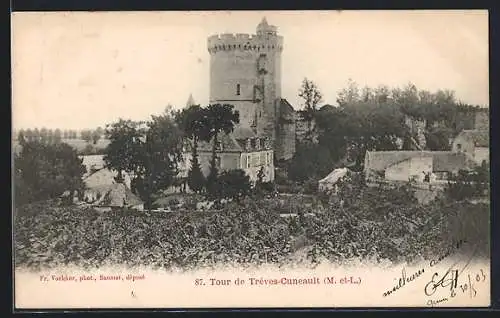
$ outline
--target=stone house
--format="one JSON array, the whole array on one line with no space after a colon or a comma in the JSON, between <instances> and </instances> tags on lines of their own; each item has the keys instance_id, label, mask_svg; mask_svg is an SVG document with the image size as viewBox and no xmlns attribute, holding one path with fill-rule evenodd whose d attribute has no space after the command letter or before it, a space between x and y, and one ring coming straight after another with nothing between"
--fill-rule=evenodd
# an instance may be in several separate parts
<instances>
[{"instance_id":1,"label":"stone house","mask_svg":"<svg viewBox=\"0 0 500 318\"><path fill-rule=\"evenodd\" d=\"M456 153L463 153L467 155L479 165L484 161L487 163L489 162L489 130L462 130L454 139L452 145L452 151Z\"/></svg>"},{"instance_id":2,"label":"stone house","mask_svg":"<svg viewBox=\"0 0 500 318\"><path fill-rule=\"evenodd\" d=\"M466 155L462 153L456 153L445 151L367 151L365 157L364 169L365 177L370 181L378 180L391 181L407 181L418 178L423 172L426 175L435 175L436 182L448 180L451 174L456 174L460 169L468 170L475 166L475 163Z\"/></svg>"},{"instance_id":3,"label":"stone house","mask_svg":"<svg viewBox=\"0 0 500 318\"><path fill-rule=\"evenodd\" d=\"M247 128L237 127L232 134L223 134L218 137L217 156L217 164L220 171L240 169L244 170L252 182L256 182L258 173L262 168L264 172L263 182L274 181L274 153L271 140L265 137L260 137L254 134L252 130ZM213 143L199 142L197 151L202 172L206 177L209 174ZM180 166L179 178L186 178L190 168L192 155L190 147L186 147L182 158L184 159Z\"/></svg>"}]
</instances>

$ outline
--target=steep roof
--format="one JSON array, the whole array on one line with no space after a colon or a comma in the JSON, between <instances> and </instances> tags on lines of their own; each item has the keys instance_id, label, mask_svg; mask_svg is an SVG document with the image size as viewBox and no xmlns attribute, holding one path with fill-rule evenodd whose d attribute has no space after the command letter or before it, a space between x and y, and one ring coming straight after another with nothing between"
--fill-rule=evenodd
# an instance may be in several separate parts
<instances>
[{"instance_id":1,"label":"steep roof","mask_svg":"<svg viewBox=\"0 0 500 318\"><path fill-rule=\"evenodd\" d=\"M294 119L295 117L295 111L292 105L285 99L281 98L279 102L280 103L279 107L280 111L280 116L284 119Z\"/></svg>"},{"instance_id":2,"label":"steep roof","mask_svg":"<svg viewBox=\"0 0 500 318\"><path fill-rule=\"evenodd\" d=\"M467 139L473 141L475 146L478 147L489 147L489 132L486 130L464 130L456 137L462 137Z\"/></svg>"},{"instance_id":3,"label":"steep roof","mask_svg":"<svg viewBox=\"0 0 500 318\"><path fill-rule=\"evenodd\" d=\"M109 206L122 207L126 205L133 206L143 204L142 200L141 200L129 189L123 184L119 183L107 186L101 199L100 199L95 203L101 206Z\"/></svg>"},{"instance_id":4,"label":"steep roof","mask_svg":"<svg viewBox=\"0 0 500 318\"><path fill-rule=\"evenodd\" d=\"M327 104L323 105L323 106L319 108L319 111L331 111L335 110L335 106L328 104Z\"/></svg>"},{"instance_id":5,"label":"steep roof","mask_svg":"<svg viewBox=\"0 0 500 318\"><path fill-rule=\"evenodd\" d=\"M243 127L236 127L232 133L228 134L220 134L218 137L218 141L222 143L222 147L224 152L244 152L244 144L242 141L249 138L253 138L257 137L253 131L249 128ZM198 147L198 151L212 151L213 142L199 142Z\"/></svg>"},{"instance_id":6,"label":"steep roof","mask_svg":"<svg viewBox=\"0 0 500 318\"><path fill-rule=\"evenodd\" d=\"M455 153L447 151L367 151L365 158L365 171L383 171L394 164L413 158L433 157L433 171L447 171L451 172L469 168L475 164L463 153Z\"/></svg>"}]
</instances>

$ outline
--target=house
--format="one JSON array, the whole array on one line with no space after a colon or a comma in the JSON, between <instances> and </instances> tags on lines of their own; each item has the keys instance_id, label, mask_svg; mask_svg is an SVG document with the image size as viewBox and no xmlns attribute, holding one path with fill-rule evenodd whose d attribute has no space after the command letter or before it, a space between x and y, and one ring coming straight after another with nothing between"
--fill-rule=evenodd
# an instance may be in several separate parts
<instances>
[{"instance_id":1,"label":"house","mask_svg":"<svg viewBox=\"0 0 500 318\"><path fill-rule=\"evenodd\" d=\"M462 153L466 154L479 165L484 161L488 163L489 161L489 130L462 130L454 139L452 145L452 151L456 153Z\"/></svg>"},{"instance_id":2,"label":"house","mask_svg":"<svg viewBox=\"0 0 500 318\"><path fill-rule=\"evenodd\" d=\"M263 182L274 181L274 154L270 138L263 137L257 137L253 131L248 128L238 127L231 133L218 135L217 156L216 162L220 171L224 171L238 169L243 169L254 183L261 168L264 172ZM210 169L210 163L212 156L212 151L213 143L199 142L197 150L201 169L204 175L208 176ZM187 146L183 155L184 160L181 166L180 176L186 176L189 169L192 156L189 148Z\"/></svg>"},{"instance_id":3,"label":"house","mask_svg":"<svg viewBox=\"0 0 500 318\"><path fill-rule=\"evenodd\" d=\"M105 167L104 155L84 155L86 156L79 156L82 160L82 164L86 167L86 172L83 176L83 180L86 187L91 189L98 186L115 184L115 178L118 174L117 172ZM131 176L125 173L124 176L124 183L129 189L131 185Z\"/></svg>"},{"instance_id":4,"label":"house","mask_svg":"<svg viewBox=\"0 0 500 318\"><path fill-rule=\"evenodd\" d=\"M365 156L364 169L365 177L369 180L406 181L416 178L423 173L426 175L434 174L437 180L447 180L452 174L456 174L460 170L465 170L470 169L476 165L468 156L462 153L457 153L446 151L367 151Z\"/></svg>"},{"instance_id":5,"label":"house","mask_svg":"<svg viewBox=\"0 0 500 318\"><path fill-rule=\"evenodd\" d=\"M118 173L107 168L104 162L103 155L91 155L87 156L81 156L82 160L82 164L86 167L87 171L82 178L85 185L85 190L83 196L83 201L97 207L102 210L108 210L126 207L133 209L140 210L144 209L143 203L130 189L131 178L128 174L124 174L124 183L118 183L114 180Z\"/></svg>"},{"instance_id":6,"label":"house","mask_svg":"<svg viewBox=\"0 0 500 318\"><path fill-rule=\"evenodd\" d=\"M136 195L132 193L130 189L121 183L116 183L117 184L98 186L90 190L98 196L91 198L87 197L85 198L87 202L97 207L101 210L111 210L119 208L127 208L134 209L140 211L144 210L144 204Z\"/></svg>"}]
</instances>

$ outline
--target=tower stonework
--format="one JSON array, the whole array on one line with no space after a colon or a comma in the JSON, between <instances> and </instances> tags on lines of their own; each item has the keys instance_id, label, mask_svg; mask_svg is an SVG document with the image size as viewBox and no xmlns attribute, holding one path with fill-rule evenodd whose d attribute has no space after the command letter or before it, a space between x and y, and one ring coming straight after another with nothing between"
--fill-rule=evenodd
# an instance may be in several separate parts
<instances>
[{"instance_id":1,"label":"tower stonework","mask_svg":"<svg viewBox=\"0 0 500 318\"><path fill-rule=\"evenodd\" d=\"M240 127L251 128L257 136L265 136L272 139L276 149L280 149L280 136L284 133L279 131L279 122L282 115L281 80L281 54L283 50L283 37L277 34L277 27L268 24L265 17L257 27L256 34L224 34L209 36L208 41L208 51L210 55L210 93L209 100L211 104L217 103L234 105L235 109L239 111L240 117ZM274 155L279 159L289 159L290 155L282 154L280 150Z\"/></svg>"}]
</instances>

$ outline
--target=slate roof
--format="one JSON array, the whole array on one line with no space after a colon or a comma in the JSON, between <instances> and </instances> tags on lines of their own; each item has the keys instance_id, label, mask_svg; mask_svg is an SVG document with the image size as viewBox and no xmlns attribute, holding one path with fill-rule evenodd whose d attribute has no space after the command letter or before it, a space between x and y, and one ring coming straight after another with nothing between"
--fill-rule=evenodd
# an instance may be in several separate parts
<instances>
[{"instance_id":1,"label":"slate roof","mask_svg":"<svg viewBox=\"0 0 500 318\"><path fill-rule=\"evenodd\" d=\"M280 114L282 118L287 119L291 119L295 118L295 111L293 107L287 100L282 98L279 102L280 102L280 106L279 104L280 110Z\"/></svg>"},{"instance_id":2,"label":"slate roof","mask_svg":"<svg viewBox=\"0 0 500 318\"><path fill-rule=\"evenodd\" d=\"M253 138L257 137L253 131L249 128L243 127L236 127L232 133L228 134L220 134L218 137L218 141L222 143L222 147L224 152L243 152L245 143L241 141L249 138ZM211 152L213 143L199 142L198 145L198 151L207 151Z\"/></svg>"},{"instance_id":3,"label":"slate roof","mask_svg":"<svg viewBox=\"0 0 500 318\"><path fill-rule=\"evenodd\" d=\"M365 157L365 171L383 171L393 165L411 158L433 157L433 170L437 172L439 171L444 172L444 171L453 172L463 169L471 168L474 164L464 153L455 153L447 151L367 151Z\"/></svg>"},{"instance_id":4,"label":"slate roof","mask_svg":"<svg viewBox=\"0 0 500 318\"><path fill-rule=\"evenodd\" d=\"M485 130L464 130L456 137L462 137L467 139L473 141L475 146L478 147L489 147L489 131Z\"/></svg>"}]
</instances>

